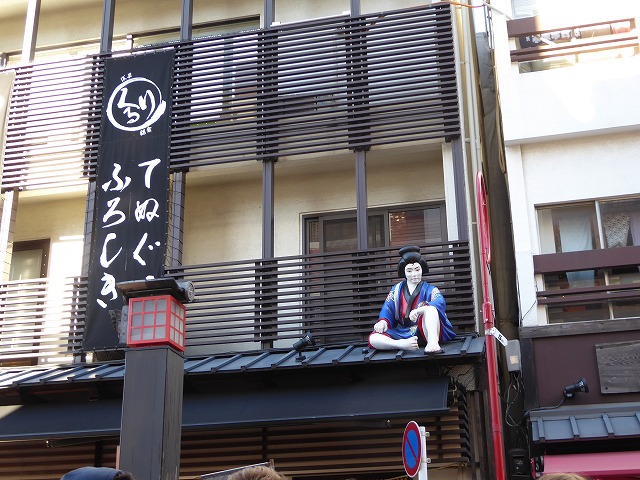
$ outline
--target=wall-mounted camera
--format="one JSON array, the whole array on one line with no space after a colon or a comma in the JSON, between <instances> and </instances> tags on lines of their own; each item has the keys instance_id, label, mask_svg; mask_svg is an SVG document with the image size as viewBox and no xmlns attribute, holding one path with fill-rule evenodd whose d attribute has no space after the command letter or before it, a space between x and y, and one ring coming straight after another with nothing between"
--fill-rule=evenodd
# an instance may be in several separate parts
<instances>
[{"instance_id":1,"label":"wall-mounted camera","mask_svg":"<svg viewBox=\"0 0 640 480\"><path fill-rule=\"evenodd\" d=\"M302 355L302 351L307 347L315 344L311 333L307 333L304 337L294 343L293 348L299 354L296 358L296 362L301 362L305 360L306 356Z\"/></svg>"},{"instance_id":2,"label":"wall-mounted camera","mask_svg":"<svg viewBox=\"0 0 640 480\"><path fill-rule=\"evenodd\" d=\"M588 393L589 389L585 378L582 378L575 383L571 385L564 387L563 392L564 398L573 398L577 392L583 392Z\"/></svg>"}]
</instances>

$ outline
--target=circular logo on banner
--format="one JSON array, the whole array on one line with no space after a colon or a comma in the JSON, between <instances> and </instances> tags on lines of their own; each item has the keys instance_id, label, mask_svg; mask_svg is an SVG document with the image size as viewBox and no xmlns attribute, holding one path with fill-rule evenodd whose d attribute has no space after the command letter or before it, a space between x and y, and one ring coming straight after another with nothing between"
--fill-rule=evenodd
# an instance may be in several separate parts
<instances>
[{"instance_id":1,"label":"circular logo on banner","mask_svg":"<svg viewBox=\"0 0 640 480\"><path fill-rule=\"evenodd\" d=\"M405 429L403 438L402 451L403 463L408 476L413 477L417 474L420 468L422 445L421 446L422 440L417 423L412 421L408 423Z\"/></svg>"},{"instance_id":2,"label":"circular logo on banner","mask_svg":"<svg viewBox=\"0 0 640 480\"><path fill-rule=\"evenodd\" d=\"M162 116L166 109L166 103L163 99L159 87L152 81L142 77L134 77L125 81L115 88L109 98L106 111L108 119L114 127L124 131L139 131L152 125Z\"/></svg>"}]
</instances>

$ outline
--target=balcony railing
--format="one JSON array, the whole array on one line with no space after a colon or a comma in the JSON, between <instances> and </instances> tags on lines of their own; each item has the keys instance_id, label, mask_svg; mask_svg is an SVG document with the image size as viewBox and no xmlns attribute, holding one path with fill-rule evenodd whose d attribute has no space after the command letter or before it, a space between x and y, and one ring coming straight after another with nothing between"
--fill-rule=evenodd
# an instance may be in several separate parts
<instances>
[{"instance_id":1,"label":"balcony railing","mask_svg":"<svg viewBox=\"0 0 640 480\"><path fill-rule=\"evenodd\" d=\"M196 287L196 302L187 305L187 355L205 355L253 350L275 347L288 348L305 333L311 332L318 345L354 344L365 342L377 318L381 306L393 283L397 282L397 248L388 248L332 254L294 256L199 265L188 265L175 269L167 270L166 274L191 280ZM70 359L70 355L83 353L81 345L86 301L86 285L78 279L71 279L63 285L42 279L22 282L10 282L0 285L0 361L4 364L53 357ZM472 281L468 243L463 242L422 245L422 251L430 266L427 279L441 289L447 301L447 312L457 332L461 334L476 331Z\"/></svg>"},{"instance_id":2,"label":"balcony railing","mask_svg":"<svg viewBox=\"0 0 640 480\"><path fill-rule=\"evenodd\" d=\"M13 363L28 364L40 361L64 362L70 360L74 352L78 352L81 348L84 318L84 301L83 294L87 286L78 278L68 278L63 280L51 281L47 279L12 281L0 284L0 364L5 365Z\"/></svg>"},{"instance_id":3,"label":"balcony railing","mask_svg":"<svg viewBox=\"0 0 640 480\"><path fill-rule=\"evenodd\" d=\"M451 10L448 3L351 17L340 16L156 47L175 51L171 100L172 110L170 161L172 169L337 151L408 142L442 139L460 134ZM35 64L0 70L15 70L16 78L9 110L1 188L5 189L52 187L83 184L95 175L99 152L105 61L109 54L46 64ZM154 50L152 46L136 53Z\"/></svg>"},{"instance_id":4,"label":"balcony railing","mask_svg":"<svg viewBox=\"0 0 640 480\"><path fill-rule=\"evenodd\" d=\"M360 252L282 257L276 259L187 266L167 271L169 275L182 277L192 281L196 288L196 302L188 305L187 324L187 349L209 353L239 349L256 349L274 347L287 347L309 331L320 345L326 345L365 342L369 334L392 284L397 281L397 249L374 249ZM475 322L468 243L461 242L422 246L430 266L429 281L439 286L447 300L449 317L460 333L475 331Z\"/></svg>"},{"instance_id":5,"label":"balcony railing","mask_svg":"<svg viewBox=\"0 0 640 480\"><path fill-rule=\"evenodd\" d=\"M522 72L540 70L575 64L579 62L636 55L639 47L639 37L634 18L619 18L594 22L569 25L565 24L552 24L538 16L508 21L508 37L515 39L517 48L510 52L512 62L519 62Z\"/></svg>"},{"instance_id":6,"label":"balcony railing","mask_svg":"<svg viewBox=\"0 0 640 480\"><path fill-rule=\"evenodd\" d=\"M534 256L534 273L543 275L543 281L550 283L553 278L553 288L547 287L537 292L537 304L547 306L550 324L563 321L590 320L629 317L640 317L640 247L635 246L613 248L539 255ZM571 280L571 272L581 272L586 275L588 281Z\"/></svg>"}]
</instances>

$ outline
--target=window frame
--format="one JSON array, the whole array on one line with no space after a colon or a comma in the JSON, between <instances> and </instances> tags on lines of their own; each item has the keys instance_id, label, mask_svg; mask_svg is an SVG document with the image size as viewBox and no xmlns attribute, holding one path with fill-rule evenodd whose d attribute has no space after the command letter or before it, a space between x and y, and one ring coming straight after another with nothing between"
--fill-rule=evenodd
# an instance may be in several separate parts
<instances>
[{"instance_id":1,"label":"window frame","mask_svg":"<svg viewBox=\"0 0 640 480\"><path fill-rule=\"evenodd\" d=\"M47 239L42 239L23 241L17 241L13 242L12 251L12 255L17 252L20 252L32 250L41 250L42 252L40 268L40 274L38 278L46 278L48 274L48 267L50 251L50 239L46 238Z\"/></svg>"},{"instance_id":2,"label":"window frame","mask_svg":"<svg viewBox=\"0 0 640 480\"><path fill-rule=\"evenodd\" d=\"M640 265L636 274L634 260L640 253L640 243L634 245L632 233L633 225L629 225L626 245L608 246L603 216L607 213L640 213L640 196L632 196L605 198L551 205L539 205L535 207L538 224L538 238L541 253L544 245L554 245L554 251L533 255L534 273L536 279L538 304L545 308L546 322L550 324L592 320L584 310L591 308L593 311L598 303L608 311L608 315L599 320L615 320L629 317L617 315L616 311L622 311L628 304L631 311L639 306L629 304L637 295L636 290L638 283L636 278L640 280ZM596 221L591 230L596 237L592 249L573 251L558 251L555 236L553 210L564 209L567 215L573 209L586 206L591 208L590 218ZM594 285L574 285L560 286L558 281L549 283L549 279L568 277L569 272L585 272L593 271ZM549 308L562 313L557 315L550 314ZM623 210L626 203L630 208ZM555 218L563 216L562 212ZM578 306L583 309L581 314ZM571 312L578 312L572 316Z\"/></svg>"},{"instance_id":3,"label":"window frame","mask_svg":"<svg viewBox=\"0 0 640 480\"><path fill-rule=\"evenodd\" d=\"M380 247L390 247L390 237L389 214L397 211L422 210L438 207L440 211L440 224L442 235L441 242L447 242L448 238L446 210L446 203L442 201L417 204L401 205L397 205L385 207L378 207L367 209L367 216L368 220L376 216L382 216L383 220L382 229L383 239L383 243ZM356 210L350 209L350 210L331 212L320 212L312 214L306 214L302 215L302 250L304 254L309 254L309 221L317 218L319 227L319 254L326 253L322 249L324 242L324 232L322 228L323 222L350 218L356 221Z\"/></svg>"}]
</instances>

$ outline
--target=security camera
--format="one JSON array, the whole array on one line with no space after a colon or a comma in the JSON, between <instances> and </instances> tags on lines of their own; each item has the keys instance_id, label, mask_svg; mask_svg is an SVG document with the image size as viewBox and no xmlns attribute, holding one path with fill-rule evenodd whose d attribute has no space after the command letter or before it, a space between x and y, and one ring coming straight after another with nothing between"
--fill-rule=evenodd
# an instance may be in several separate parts
<instances>
[{"instance_id":1,"label":"security camera","mask_svg":"<svg viewBox=\"0 0 640 480\"><path fill-rule=\"evenodd\" d=\"M575 383L571 385L564 387L563 394L565 398L573 398L577 392L583 392L588 393L589 389L585 378L582 378Z\"/></svg>"}]
</instances>

